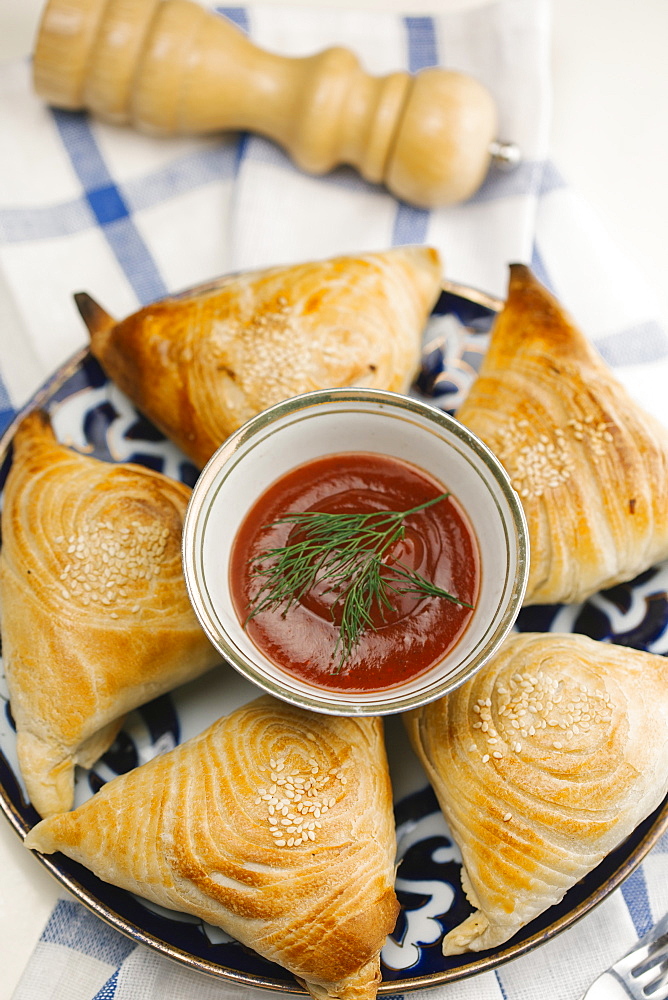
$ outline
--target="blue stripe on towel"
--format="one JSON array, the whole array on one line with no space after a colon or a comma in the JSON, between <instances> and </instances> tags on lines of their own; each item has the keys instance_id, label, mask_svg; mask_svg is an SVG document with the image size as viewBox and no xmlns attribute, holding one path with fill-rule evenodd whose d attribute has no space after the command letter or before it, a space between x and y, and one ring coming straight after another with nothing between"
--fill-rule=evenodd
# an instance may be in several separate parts
<instances>
[{"instance_id":1,"label":"blue stripe on towel","mask_svg":"<svg viewBox=\"0 0 668 1000\"><path fill-rule=\"evenodd\" d=\"M218 6L215 8L216 12L224 16L242 30L245 34L249 34L249 19L247 10L243 7L236 7Z\"/></svg>"},{"instance_id":2,"label":"blue stripe on towel","mask_svg":"<svg viewBox=\"0 0 668 1000\"><path fill-rule=\"evenodd\" d=\"M566 187L566 182L554 163L549 159L542 164L540 189L538 193L542 196L550 193L553 191Z\"/></svg>"},{"instance_id":3,"label":"blue stripe on towel","mask_svg":"<svg viewBox=\"0 0 668 1000\"><path fill-rule=\"evenodd\" d=\"M438 47L434 19L430 17L418 17L408 16L403 19L407 35L408 55L408 67L411 74L430 66L438 65ZM401 201L397 207L392 236L392 245L418 244L426 242L430 215L428 210L415 207Z\"/></svg>"},{"instance_id":4,"label":"blue stripe on towel","mask_svg":"<svg viewBox=\"0 0 668 1000\"><path fill-rule=\"evenodd\" d=\"M650 930L654 923L643 869L641 865L633 871L621 885L621 891L627 906L637 934L640 937Z\"/></svg>"},{"instance_id":5,"label":"blue stripe on towel","mask_svg":"<svg viewBox=\"0 0 668 1000\"><path fill-rule=\"evenodd\" d=\"M145 175L131 178L117 188L121 199L131 215L164 203L173 198L221 179L231 179L235 173L238 143L221 141L209 148L187 154ZM36 207L0 209L0 243L14 243L72 235L95 227L98 223L89 196L73 200Z\"/></svg>"},{"instance_id":6,"label":"blue stripe on towel","mask_svg":"<svg viewBox=\"0 0 668 1000\"><path fill-rule=\"evenodd\" d=\"M495 977L497 981L501 995L503 1000L507 1000L508 995L505 989L502 981L501 976L498 970L495 970Z\"/></svg>"},{"instance_id":7,"label":"blue stripe on towel","mask_svg":"<svg viewBox=\"0 0 668 1000\"><path fill-rule=\"evenodd\" d=\"M665 331L658 321L648 321L647 322L623 329L596 339L595 346L610 366L650 363L666 357L668 353L668 339Z\"/></svg>"},{"instance_id":8,"label":"blue stripe on towel","mask_svg":"<svg viewBox=\"0 0 668 1000\"><path fill-rule=\"evenodd\" d=\"M246 156L250 138L250 133L244 132L239 134L238 141L236 147L235 164L234 168L236 176L239 172L243 161Z\"/></svg>"},{"instance_id":9,"label":"blue stripe on towel","mask_svg":"<svg viewBox=\"0 0 668 1000\"><path fill-rule=\"evenodd\" d=\"M199 149L195 152L187 154L145 175L129 179L119 186L125 201L133 214L166 202L181 195L200 188L223 179L230 179L234 176L236 157L236 136L234 140L216 138L210 148Z\"/></svg>"},{"instance_id":10,"label":"blue stripe on towel","mask_svg":"<svg viewBox=\"0 0 668 1000\"><path fill-rule=\"evenodd\" d=\"M80 904L70 900L59 900L54 908L41 937L42 941L61 945L102 961L112 966L118 966L136 946L136 944L103 922Z\"/></svg>"},{"instance_id":11,"label":"blue stripe on towel","mask_svg":"<svg viewBox=\"0 0 668 1000\"><path fill-rule=\"evenodd\" d=\"M53 110L54 121L74 169L83 187L86 199L109 244L135 293L142 304L165 295L167 290L154 260L147 246L133 222L128 206L120 190L114 182L105 162L87 118L84 114Z\"/></svg>"},{"instance_id":12,"label":"blue stripe on towel","mask_svg":"<svg viewBox=\"0 0 668 1000\"><path fill-rule=\"evenodd\" d=\"M5 407L0 407L0 434L3 434L16 415L16 410L9 405ZM4 395L6 395L6 387L0 378L0 392Z\"/></svg>"},{"instance_id":13,"label":"blue stripe on towel","mask_svg":"<svg viewBox=\"0 0 668 1000\"><path fill-rule=\"evenodd\" d=\"M392 245L420 244L426 242L429 217L428 211L400 202L398 205L393 228L392 239Z\"/></svg>"},{"instance_id":14,"label":"blue stripe on towel","mask_svg":"<svg viewBox=\"0 0 668 1000\"><path fill-rule=\"evenodd\" d=\"M553 289L549 275L538 246L534 243L531 261L530 264L533 274L540 283L546 288L553 293Z\"/></svg>"},{"instance_id":15,"label":"blue stripe on towel","mask_svg":"<svg viewBox=\"0 0 668 1000\"><path fill-rule=\"evenodd\" d=\"M404 22L408 36L408 68L410 73L415 73L424 68L438 65L439 61L437 39L434 18L426 16L406 16Z\"/></svg>"},{"instance_id":16,"label":"blue stripe on towel","mask_svg":"<svg viewBox=\"0 0 668 1000\"><path fill-rule=\"evenodd\" d=\"M91 1000L113 1000L116 996L118 984L119 970L117 968L114 972L94 996Z\"/></svg>"},{"instance_id":17,"label":"blue stripe on towel","mask_svg":"<svg viewBox=\"0 0 668 1000\"><path fill-rule=\"evenodd\" d=\"M91 228L96 224L90 205L86 199L80 198L73 200L50 205L21 208L0 208L0 242L8 244L67 236Z\"/></svg>"},{"instance_id":18,"label":"blue stripe on towel","mask_svg":"<svg viewBox=\"0 0 668 1000\"><path fill-rule=\"evenodd\" d=\"M6 387L0 375L0 417L5 412L11 409L11 400Z\"/></svg>"},{"instance_id":19,"label":"blue stripe on towel","mask_svg":"<svg viewBox=\"0 0 668 1000\"><path fill-rule=\"evenodd\" d=\"M2 376L0 374L0 435L4 432L16 415L16 412L12 405L10 396Z\"/></svg>"},{"instance_id":20,"label":"blue stripe on towel","mask_svg":"<svg viewBox=\"0 0 668 1000\"><path fill-rule=\"evenodd\" d=\"M563 179L548 161L524 161L508 171L491 165L489 172L479 189L469 198L469 203L480 203L529 195L541 196L566 185Z\"/></svg>"}]
</instances>

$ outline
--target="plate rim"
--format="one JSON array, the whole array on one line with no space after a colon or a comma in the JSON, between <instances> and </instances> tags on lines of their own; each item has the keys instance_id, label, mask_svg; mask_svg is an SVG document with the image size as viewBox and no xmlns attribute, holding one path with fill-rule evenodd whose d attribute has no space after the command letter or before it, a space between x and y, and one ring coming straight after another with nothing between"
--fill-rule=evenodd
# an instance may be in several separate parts
<instances>
[{"instance_id":1,"label":"plate rim","mask_svg":"<svg viewBox=\"0 0 668 1000\"><path fill-rule=\"evenodd\" d=\"M640 864L668 829L668 794L642 822L651 824L632 851L623 858L608 878L583 900L539 930L515 943L508 943L492 954L468 952L473 960L449 969L408 978L385 980L379 985L378 995L397 994L436 987L466 980L504 965L552 939L575 924L594 909L624 882ZM34 855L44 868L84 906L107 924L137 943L148 947L186 967L216 979L275 992L306 996L310 995L296 980L292 983L237 970L201 958L161 939L120 914L112 906L103 903L70 872L60 869L54 859L64 855L45 855L33 850ZM31 411L47 404L61 387L87 363L96 361L88 345L84 345L57 368L17 412L0 436L0 466L7 460L18 424ZM478 289L445 279L441 291L496 313L503 307L503 300ZM31 828L21 817L4 784L0 780L0 810L22 842ZM8 769L14 771L2 754ZM614 851L623 849L624 841ZM293 974L284 970L287 977Z\"/></svg>"}]
</instances>

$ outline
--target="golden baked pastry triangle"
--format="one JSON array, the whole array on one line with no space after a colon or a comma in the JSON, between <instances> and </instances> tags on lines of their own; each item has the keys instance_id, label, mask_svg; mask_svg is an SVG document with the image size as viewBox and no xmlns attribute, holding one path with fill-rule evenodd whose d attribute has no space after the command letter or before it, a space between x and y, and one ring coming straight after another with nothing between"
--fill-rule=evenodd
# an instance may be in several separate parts
<instances>
[{"instance_id":1,"label":"golden baked pastry triangle","mask_svg":"<svg viewBox=\"0 0 668 1000\"><path fill-rule=\"evenodd\" d=\"M425 246L406 246L385 251L247 272L224 278L182 296L166 298L117 323L85 293L75 298L91 335L91 350L109 376L145 415L201 467L225 439L249 418L273 404L311 390L353 385L405 392L418 370L423 328L441 289L442 270L438 252Z\"/></svg>"},{"instance_id":2,"label":"golden baked pastry triangle","mask_svg":"<svg viewBox=\"0 0 668 1000\"><path fill-rule=\"evenodd\" d=\"M408 714L404 719L412 743L426 771L463 860L462 885L475 911L443 939L444 954L486 950L504 944L522 927L551 906L613 850L662 802L668 790L668 674L664 657L596 641L578 634L514 633L506 640L498 654L472 679L442 699Z\"/></svg>"},{"instance_id":3,"label":"golden baked pastry triangle","mask_svg":"<svg viewBox=\"0 0 668 1000\"><path fill-rule=\"evenodd\" d=\"M154 471L137 465L106 463L57 443L47 414L34 410L21 421L13 440L13 459L4 490L0 560L0 623L4 663L17 737L19 763L31 802L42 816L71 808L75 764L90 766L111 744L126 712L202 673L220 660L198 623L188 599L181 563L182 524L191 489Z\"/></svg>"},{"instance_id":4,"label":"golden baked pastry triangle","mask_svg":"<svg viewBox=\"0 0 668 1000\"><path fill-rule=\"evenodd\" d=\"M477 379L456 416L486 442L505 467L520 498L528 520L531 554L526 604L579 602L599 590L630 579L668 556L668 519L665 513L665 497L668 492L668 429L640 408L557 301L522 264L511 265L508 298L493 327L490 344Z\"/></svg>"},{"instance_id":5,"label":"golden baked pastry triangle","mask_svg":"<svg viewBox=\"0 0 668 1000\"><path fill-rule=\"evenodd\" d=\"M102 879L163 906L192 914L227 931L241 942L293 973L316 999L373 1000L380 980L379 954L387 934L393 930L399 907L394 891L395 837L391 794L381 719L317 715L263 695L216 722L200 735L111 782L74 811L46 819L29 831L25 846L46 853L60 851L89 868Z\"/></svg>"}]
</instances>

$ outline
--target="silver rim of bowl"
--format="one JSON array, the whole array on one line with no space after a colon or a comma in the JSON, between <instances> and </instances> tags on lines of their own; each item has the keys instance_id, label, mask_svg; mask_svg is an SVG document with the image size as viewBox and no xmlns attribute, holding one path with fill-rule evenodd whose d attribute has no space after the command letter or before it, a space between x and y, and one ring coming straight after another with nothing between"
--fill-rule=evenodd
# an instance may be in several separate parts
<instances>
[{"instance_id":1,"label":"silver rim of bowl","mask_svg":"<svg viewBox=\"0 0 668 1000\"><path fill-rule=\"evenodd\" d=\"M511 629L521 608L527 585L529 568L529 547L527 523L521 503L502 465L488 447L464 425L437 407L412 397L384 390L353 388L318 390L292 397L263 411L249 420L228 438L208 461L194 487L184 523L182 555L185 579L192 606L205 632L227 662L263 691L294 704L323 714L344 715L389 715L410 710L441 697L471 678L491 657ZM201 539L211 500L211 488L223 467L260 432L284 417L334 401L352 404L379 404L413 414L445 429L478 457L490 473L505 502L509 519L500 514L506 530L506 547L516 546L516 562L514 578L506 581L499 604L506 606L499 618L498 610L491 625L477 644L465 667L430 684L421 690L400 696L391 689L379 693L377 700L360 703L352 699L328 700L326 689L313 688L313 696L293 687L287 674L285 685L279 684L259 670L225 635L210 609L211 601L205 598L206 586L201 567ZM507 520L515 537L509 538Z\"/></svg>"}]
</instances>

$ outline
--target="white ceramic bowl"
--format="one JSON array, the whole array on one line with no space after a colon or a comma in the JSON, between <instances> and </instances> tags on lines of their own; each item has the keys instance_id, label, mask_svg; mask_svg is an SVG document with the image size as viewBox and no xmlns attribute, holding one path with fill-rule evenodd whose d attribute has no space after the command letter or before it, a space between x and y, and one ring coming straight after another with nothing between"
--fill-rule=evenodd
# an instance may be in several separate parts
<instances>
[{"instance_id":1,"label":"white ceramic bowl","mask_svg":"<svg viewBox=\"0 0 668 1000\"><path fill-rule=\"evenodd\" d=\"M405 711L440 697L470 677L488 660L511 629L522 604L529 566L528 538L523 509L500 463L485 445L463 425L435 407L396 393L352 388L318 391L293 398L258 414L228 439L210 460L195 485L185 521L183 551L185 577L193 607L207 635L228 662L259 687L283 700L324 713L346 715L379 715ZM481 581L474 613L463 635L443 659L421 675L390 689L358 693L320 688L287 674L256 647L239 621L232 604L229 582L229 555L235 535L250 506L279 477L303 463L337 452L368 452L385 454L414 464L447 487L467 513L480 549Z\"/></svg>"}]
</instances>

